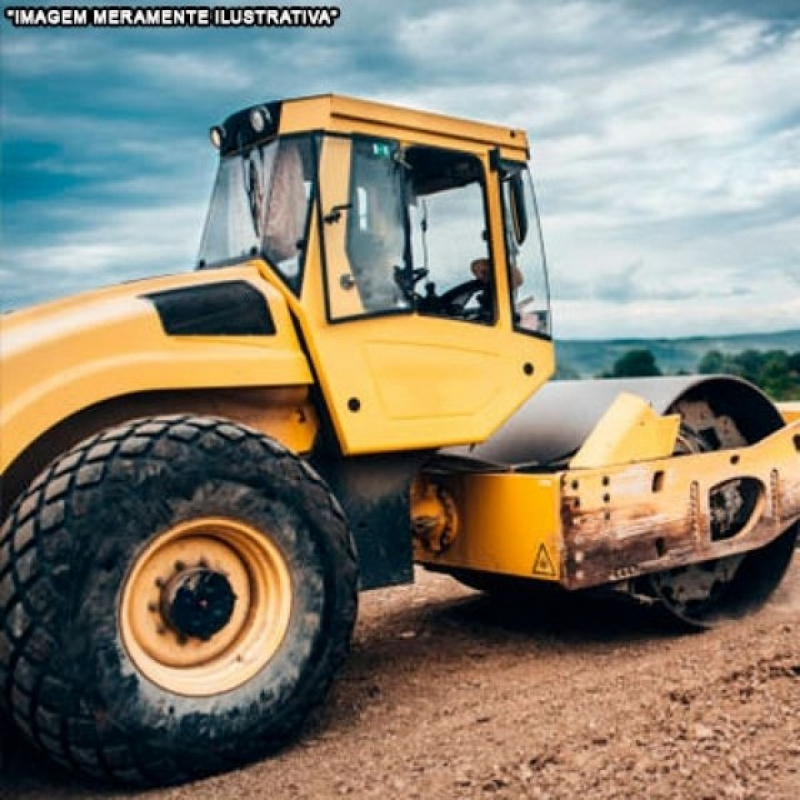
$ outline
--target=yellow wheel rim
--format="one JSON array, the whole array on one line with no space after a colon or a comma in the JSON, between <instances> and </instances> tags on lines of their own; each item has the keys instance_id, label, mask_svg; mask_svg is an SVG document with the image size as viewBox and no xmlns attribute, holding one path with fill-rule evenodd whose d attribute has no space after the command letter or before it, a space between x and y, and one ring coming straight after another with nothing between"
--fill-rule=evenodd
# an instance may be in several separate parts
<instances>
[{"instance_id":1,"label":"yellow wheel rim","mask_svg":"<svg viewBox=\"0 0 800 800\"><path fill-rule=\"evenodd\" d=\"M177 525L156 537L137 557L123 585L120 609L120 627L123 644L136 667L152 682L172 692L190 696L209 696L237 688L258 673L276 653L286 635L292 608L292 580L285 556L267 534L241 521L220 517L194 519Z\"/></svg>"}]
</instances>

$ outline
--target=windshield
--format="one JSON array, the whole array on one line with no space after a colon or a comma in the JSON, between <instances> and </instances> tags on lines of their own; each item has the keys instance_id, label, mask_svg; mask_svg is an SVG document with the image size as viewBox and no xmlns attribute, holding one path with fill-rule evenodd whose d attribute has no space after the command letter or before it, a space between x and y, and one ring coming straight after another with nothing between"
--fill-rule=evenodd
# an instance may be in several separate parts
<instances>
[{"instance_id":1,"label":"windshield","mask_svg":"<svg viewBox=\"0 0 800 800\"><path fill-rule=\"evenodd\" d=\"M242 153L223 158L220 164L200 249L198 264L199 268L215 266L261 254L271 264L295 291L299 291L305 248L306 231L314 186L313 142L309 136L276 140Z\"/></svg>"}]
</instances>

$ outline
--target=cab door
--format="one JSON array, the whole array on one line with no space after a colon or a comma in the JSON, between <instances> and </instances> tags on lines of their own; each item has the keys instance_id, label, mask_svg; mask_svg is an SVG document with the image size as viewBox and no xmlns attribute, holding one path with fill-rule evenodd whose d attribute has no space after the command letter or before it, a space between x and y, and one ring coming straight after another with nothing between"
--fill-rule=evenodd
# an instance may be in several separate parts
<instances>
[{"instance_id":1,"label":"cab door","mask_svg":"<svg viewBox=\"0 0 800 800\"><path fill-rule=\"evenodd\" d=\"M429 448L483 441L548 378L554 368L550 340L515 333L508 298L499 187L487 168L488 154L423 147L403 147L396 141L375 138L328 136L323 139L320 156L320 211L317 234L323 261L304 291L306 341L340 445L347 455ZM305 303L314 294L323 302Z\"/></svg>"}]
</instances>

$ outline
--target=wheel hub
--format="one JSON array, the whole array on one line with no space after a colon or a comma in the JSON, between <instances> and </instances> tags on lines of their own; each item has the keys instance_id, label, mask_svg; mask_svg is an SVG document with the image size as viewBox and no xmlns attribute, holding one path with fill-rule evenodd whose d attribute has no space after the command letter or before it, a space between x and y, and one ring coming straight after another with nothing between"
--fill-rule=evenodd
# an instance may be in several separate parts
<instances>
[{"instance_id":1,"label":"wheel hub","mask_svg":"<svg viewBox=\"0 0 800 800\"><path fill-rule=\"evenodd\" d=\"M165 619L179 634L207 641L226 626L231 619L237 598L226 576L222 573L202 567L186 569L173 576L162 589L161 612Z\"/></svg>"},{"instance_id":2,"label":"wheel hub","mask_svg":"<svg viewBox=\"0 0 800 800\"><path fill-rule=\"evenodd\" d=\"M268 663L280 647L289 626L293 601L292 581L287 560L268 532L229 517L205 517L182 522L158 535L137 556L122 587L120 611L120 635L129 656L141 673L157 684L176 693L195 696L208 696L240 686Z\"/></svg>"}]
</instances>

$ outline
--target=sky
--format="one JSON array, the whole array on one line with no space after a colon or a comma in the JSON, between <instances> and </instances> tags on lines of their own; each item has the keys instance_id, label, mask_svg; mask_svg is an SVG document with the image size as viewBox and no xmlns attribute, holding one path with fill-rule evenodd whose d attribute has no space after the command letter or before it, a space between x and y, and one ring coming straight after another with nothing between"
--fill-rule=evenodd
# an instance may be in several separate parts
<instances>
[{"instance_id":1,"label":"sky","mask_svg":"<svg viewBox=\"0 0 800 800\"><path fill-rule=\"evenodd\" d=\"M4 12L16 3L2 2L0 113L2 204L0 208L0 305L5 311L121 280L193 270L217 162L206 133L233 111L268 99L337 92L524 128L528 131L550 272L555 335L560 338L669 337L764 332L800 327L800 0L439 0L341 0L334 25L323 28L200 28L194 29L13 27ZM217 6L258 5L219 0Z\"/></svg>"}]
</instances>

